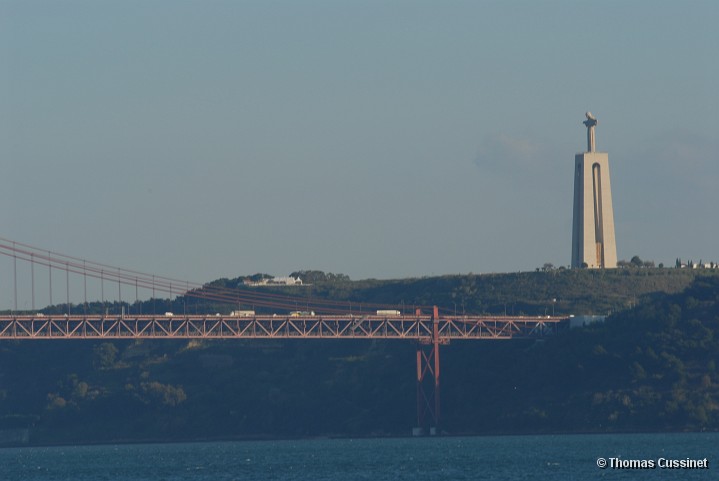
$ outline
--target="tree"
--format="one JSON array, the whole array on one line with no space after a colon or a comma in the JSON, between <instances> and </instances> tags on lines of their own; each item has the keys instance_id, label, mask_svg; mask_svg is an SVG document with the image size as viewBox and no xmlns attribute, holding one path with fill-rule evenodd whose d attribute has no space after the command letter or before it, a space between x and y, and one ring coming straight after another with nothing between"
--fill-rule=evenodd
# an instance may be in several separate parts
<instances>
[{"instance_id":1,"label":"tree","mask_svg":"<svg viewBox=\"0 0 719 481\"><path fill-rule=\"evenodd\" d=\"M94 348L95 361L95 365L101 369L109 369L113 367L115 363L116 358L118 351L117 347L111 343L107 342L99 345Z\"/></svg>"},{"instance_id":2,"label":"tree","mask_svg":"<svg viewBox=\"0 0 719 481\"><path fill-rule=\"evenodd\" d=\"M342 274L326 273L320 270L301 270L290 273L290 277L298 277L306 284L315 284L325 282L341 282L350 280L349 276Z\"/></svg>"},{"instance_id":3,"label":"tree","mask_svg":"<svg viewBox=\"0 0 719 481\"><path fill-rule=\"evenodd\" d=\"M153 381L146 383L141 383L142 390L151 397L161 401L163 405L175 406L187 400L187 396L184 390L180 385L176 387L169 384L163 384L159 382Z\"/></svg>"},{"instance_id":4,"label":"tree","mask_svg":"<svg viewBox=\"0 0 719 481\"><path fill-rule=\"evenodd\" d=\"M259 282L265 279L271 279L273 276L263 273L257 273L247 277L247 281L248 280L252 282Z\"/></svg>"}]
</instances>

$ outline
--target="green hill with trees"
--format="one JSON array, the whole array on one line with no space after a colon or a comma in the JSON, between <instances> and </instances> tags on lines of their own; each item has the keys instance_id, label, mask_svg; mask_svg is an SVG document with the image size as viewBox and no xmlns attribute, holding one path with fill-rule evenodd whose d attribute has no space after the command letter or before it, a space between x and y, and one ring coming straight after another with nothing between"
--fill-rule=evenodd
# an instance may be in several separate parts
<instances>
[{"instance_id":1,"label":"green hill with trees","mask_svg":"<svg viewBox=\"0 0 719 481\"><path fill-rule=\"evenodd\" d=\"M439 305L446 312L552 314L610 314L606 321L543 340L455 342L442 348L443 428L448 434L714 430L719 429L719 335L719 277L710 270L637 267L602 271L557 270L523 273L445 276L416 279L351 281L344 276L315 272L313 285L296 288L270 288L275 292L294 295L300 304L318 298L351 301L359 309L372 303L393 304L408 309L415 305ZM0 444L4 434L28 428L32 444L312 436L366 436L407 435L415 422L414 345L406 341L318 340L278 340L204 341L192 340L112 341L1 341L0 346ZM227 312L236 307L180 298L148 301L134 308L182 311ZM240 288L244 278L216 280L209 284ZM121 306L95 303L86 309L117 309ZM67 306L52 306L46 310L62 312Z\"/></svg>"}]
</instances>

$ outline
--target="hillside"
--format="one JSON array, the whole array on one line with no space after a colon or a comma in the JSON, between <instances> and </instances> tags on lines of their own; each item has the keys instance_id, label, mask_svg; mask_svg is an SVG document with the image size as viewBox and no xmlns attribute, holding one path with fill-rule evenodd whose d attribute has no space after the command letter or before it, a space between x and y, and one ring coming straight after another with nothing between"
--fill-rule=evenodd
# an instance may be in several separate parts
<instances>
[{"instance_id":1,"label":"hillside","mask_svg":"<svg viewBox=\"0 0 719 481\"><path fill-rule=\"evenodd\" d=\"M717 273L709 270L627 268L608 270L560 270L499 274L474 274L392 280L362 280L358 281L340 280L316 283L307 287L274 288L267 291L296 296L302 299L326 299L352 301L355 310L361 308L363 303L378 303L392 305L411 312L413 305L439 306L448 313L539 315L551 314L553 307L556 314L591 314L604 315L631 307L641 299L656 293L676 293L687 287L700 272L705 275ZM209 284L216 286L241 287L242 278L221 279ZM179 298L173 307L178 311L181 307Z\"/></svg>"},{"instance_id":2,"label":"hillside","mask_svg":"<svg viewBox=\"0 0 719 481\"><path fill-rule=\"evenodd\" d=\"M555 432L658 431L719 430L719 375L715 367L719 359L719 277L697 278L686 290L678 294L657 296L632 309L613 315L604 322L574 330L540 344L515 345L510 349L501 349L495 343L474 358L472 372L456 372L445 378L446 396L474 400L494 416L484 416L465 410L452 423L465 423L474 431L514 432L518 431ZM446 357L463 359L470 345L454 352L448 349Z\"/></svg>"},{"instance_id":3,"label":"hillside","mask_svg":"<svg viewBox=\"0 0 719 481\"><path fill-rule=\"evenodd\" d=\"M699 276L696 271L669 269L638 269L610 271L569 271L473 276L449 276L398 281L346 281L303 287L304 295L362 302L436 304L448 309L493 313L515 310L531 314L552 310L551 298L557 314L616 312L607 321L542 341L458 342L442 347L444 428L449 433L602 432L606 431L719 429L719 376L715 370L719 354L719 275ZM56 443L334 435L405 435L415 423L414 345L403 341L88 341L1 341L0 346L0 430L31 428L31 443ZM157 306L182 312L183 299ZM229 309L233 307L215 305L204 308Z\"/></svg>"}]
</instances>

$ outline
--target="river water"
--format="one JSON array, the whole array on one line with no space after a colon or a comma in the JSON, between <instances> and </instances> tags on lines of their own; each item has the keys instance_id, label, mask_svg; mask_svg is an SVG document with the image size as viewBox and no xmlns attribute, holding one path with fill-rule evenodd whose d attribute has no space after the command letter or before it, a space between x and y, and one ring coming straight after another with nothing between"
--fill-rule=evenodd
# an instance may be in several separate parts
<instances>
[{"instance_id":1,"label":"river water","mask_svg":"<svg viewBox=\"0 0 719 481\"><path fill-rule=\"evenodd\" d=\"M149 481L296 480L300 481L403 480L571 480L614 479L708 480L719 479L719 433L689 433L685 434L561 435L369 439L331 439L153 444L8 448L0 449L0 480ZM694 465L706 457L709 469L667 469L666 464L685 462L689 458ZM612 468L610 464L648 465L651 460L655 467L644 469ZM601 459L607 462L608 467L600 469Z\"/></svg>"}]
</instances>

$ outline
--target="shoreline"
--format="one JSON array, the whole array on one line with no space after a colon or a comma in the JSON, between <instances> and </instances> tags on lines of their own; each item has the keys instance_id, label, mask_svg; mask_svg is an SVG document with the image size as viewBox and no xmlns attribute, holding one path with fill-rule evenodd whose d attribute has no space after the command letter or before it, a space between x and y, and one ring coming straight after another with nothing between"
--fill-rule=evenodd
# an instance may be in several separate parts
<instances>
[{"instance_id":1,"label":"shoreline","mask_svg":"<svg viewBox=\"0 0 719 481\"><path fill-rule=\"evenodd\" d=\"M506 432L484 433L445 433L434 436L419 436L395 434L381 435L341 435L287 436L258 435L248 436L227 436L196 438L164 438L128 439L70 442L22 443L0 444L0 449L41 448L78 447L124 445L190 444L237 442L276 442L299 441L330 440L423 439L475 438L488 437L531 437L572 436L600 436L623 435L670 435L711 433L717 433L719 430L704 430L700 431L688 430L645 431L629 430L623 431L615 430L613 431L579 431L563 432L559 431L543 432Z\"/></svg>"}]
</instances>

